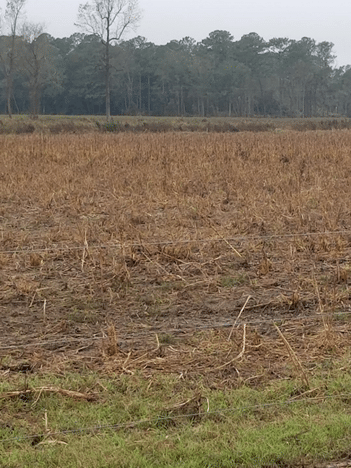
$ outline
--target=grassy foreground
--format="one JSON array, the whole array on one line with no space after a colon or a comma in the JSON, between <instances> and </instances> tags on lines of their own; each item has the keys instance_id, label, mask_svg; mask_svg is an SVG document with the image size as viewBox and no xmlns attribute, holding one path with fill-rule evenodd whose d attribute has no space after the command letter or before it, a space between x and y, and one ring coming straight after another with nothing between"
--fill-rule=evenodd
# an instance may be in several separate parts
<instances>
[{"instance_id":1,"label":"grassy foreground","mask_svg":"<svg viewBox=\"0 0 351 468\"><path fill-rule=\"evenodd\" d=\"M329 370L332 361L321 363L310 382L310 390L306 391L297 381L276 381L265 388L257 389L245 386L232 390L211 389L200 377L180 379L178 375L156 375L148 379L137 373L130 375L101 375L87 371L79 374L57 375L26 375L8 373L1 379L1 393L0 458L2 467L12 468L27 467L173 467L241 467L316 466L349 453L351 437L351 373L346 356L343 361L333 361L333 370Z\"/></svg>"}]
</instances>

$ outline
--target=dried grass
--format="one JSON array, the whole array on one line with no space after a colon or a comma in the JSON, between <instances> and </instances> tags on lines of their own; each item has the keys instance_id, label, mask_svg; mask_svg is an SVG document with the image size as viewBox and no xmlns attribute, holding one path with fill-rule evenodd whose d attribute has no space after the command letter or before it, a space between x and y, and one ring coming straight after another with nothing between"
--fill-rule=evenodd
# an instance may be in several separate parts
<instances>
[{"instance_id":1,"label":"dried grass","mask_svg":"<svg viewBox=\"0 0 351 468\"><path fill-rule=\"evenodd\" d=\"M197 328L234 324L246 296L253 297L245 309L245 323L255 320L299 317L347 310L351 303L348 290L351 229L351 163L350 159L351 131L333 130L320 134L291 132L281 133L190 134L174 133L55 135L0 136L1 168L0 296L2 346L13 345L13 357L20 356L22 344L32 344L26 349L31 356L38 342L67 338L68 342L51 346L67 354L75 346L68 340L74 337L76 354L90 359L124 360L126 355L154 344L155 336L178 338L180 329L187 333ZM336 348L341 343L336 320L323 323L323 349ZM118 340L108 333L109 345L87 345L82 340L100 335L112 323L118 329ZM219 362L207 362L206 366L221 366L240 353L242 341L228 358L228 347ZM169 351L167 343L159 346L157 352ZM287 338L294 350L297 338ZM132 356L123 368L132 368ZM250 340L246 335L245 360Z\"/></svg>"},{"instance_id":2,"label":"dried grass","mask_svg":"<svg viewBox=\"0 0 351 468\"><path fill-rule=\"evenodd\" d=\"M34 406L40 398L42 394L53 393L58 394L75 399L90 401L96 401L98 396L90 393L85 393L49 386L44 387L29 389L22 389L24 390L5 392L0 394L0 400L14 398L22 398L30 396L35 396Z\"/></svg>"}]
</instances>

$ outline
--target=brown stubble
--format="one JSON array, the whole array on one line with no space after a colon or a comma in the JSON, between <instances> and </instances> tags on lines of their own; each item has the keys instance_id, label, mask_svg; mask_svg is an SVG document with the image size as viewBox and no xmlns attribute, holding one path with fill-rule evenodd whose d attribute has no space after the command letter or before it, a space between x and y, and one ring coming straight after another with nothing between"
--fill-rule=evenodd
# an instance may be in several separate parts
<instances>
[{"instance_id":1,"label":"brown stubble","mask_svg":"<svg viewBox=\"0 0 351 468\"><path fill-rule=\"evenodd\" d=\"M194 226L210 234L211 230L204 220L220 218L220 228L227 238L228 230L233 234L260 234L263 228L269 234L294 232L298 229L317 230L345 228L349 198L349 153L350 133L345 131L332 132L299 134L292 132L281 135L267 134L223 134L105 135L77 135L4 137L0 143L3 160L1 194L3 202L13 203L25 214L36 208L43 215L58 216L67 225L72 224L65 218L77 216L95 219L97 215L108 216L114 226L117 215L121 224L143 225L142 233L147 237L149 228L158 221L152 233L168 240L175 228Z\"/></svg>"},{"instance_id":2,"label":"brown stubble","mask_svg":"<svg viewBox=\"0 0 351 468\"><path fill-rule=\"evenodd\" d=\"M237 315L248 295L252 297L242 320L311 315L321 311L344 310L348 303L348 261L350 253L349 234L304 236L300 233L351 230L350 161L351 131L326 131L318 132L255 133L219 134L112 134L6 136L0 138L0 150L2 157L0 194L1 198L1 308L6 317L1 330L8 342L59 336L92 336L113 322L119 338L131 347L148 339L150 326L159 333L173 333L174 329L218 325L229 322ZM320 321L321 333L325 330L325 322ZM42 318L45 304L45 324Z\"/></svg>"}]
</instances>

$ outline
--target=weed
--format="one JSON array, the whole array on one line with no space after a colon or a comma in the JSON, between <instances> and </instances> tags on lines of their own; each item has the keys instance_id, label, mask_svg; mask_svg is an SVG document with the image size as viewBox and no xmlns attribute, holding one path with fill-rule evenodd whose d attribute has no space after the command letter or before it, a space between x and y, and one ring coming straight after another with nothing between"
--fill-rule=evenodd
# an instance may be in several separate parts
<instances>
[{"instance_id":1,"label":"weed","mask_svg":"<svg viewBox=\"0 0 351 468\"><path fill-rule=\"evenodd\" d=\"M231 288L237 286L242 285L248 282L249 280L246 274L240 274L235 277L231 277L227 276L223 277L220 278L220 283L221 287L227 288Z\"/></svg>"},{"instance_id":2,"label":"weed","mask_svg":"<svg viewBox=\"0 0 351 468\"><path fill-rule=\"evenodd\" d=\"M162 344L171 345L171 344L175 344L175 340L174 336L167 334L162 334L157 338L159 338L159 342Z\"/></svg>"}]
</instances>

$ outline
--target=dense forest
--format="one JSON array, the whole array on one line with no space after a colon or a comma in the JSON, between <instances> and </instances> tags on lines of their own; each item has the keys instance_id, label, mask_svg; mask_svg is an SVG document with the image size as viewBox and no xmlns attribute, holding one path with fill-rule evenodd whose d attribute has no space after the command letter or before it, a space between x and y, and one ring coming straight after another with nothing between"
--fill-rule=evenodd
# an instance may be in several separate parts
<instances>
[{"instance_id":1,"label":"dense forest","mask_svg":"<svg viewBox=\"0 0 351 468\"><path fill-rule=\"evenodd\" d=\"M111 113L115 115L128 114L158 115L241 116L283 116L298 117L344 115L351 117L351 67L334 67L333 43L321 42L305 37L300 40L277 38L266 41L255 32L245 35L236 41L229 32L216 30L199 43L189 37L179 40L174 40L165 45L156 45L141 37L116 43L110 47L111 73ZM16 41L16 54L12 56L13 82L11 86L12 111L19 113L44 114L101 114L105 112L104 48L98 36L77 33L67 38L55 38L45 33L30 30L20 35L0 37L0 78L1 94L0 105L3 112L7 109L7 82L10 40Z\"/></svg>"}]
</instances>

